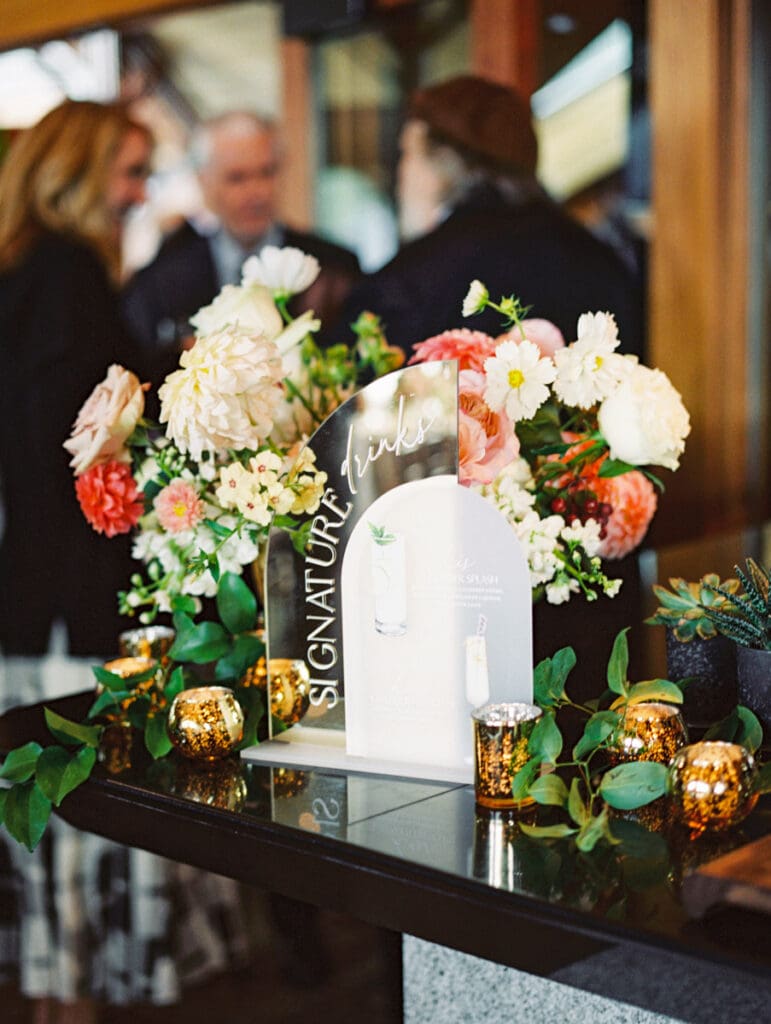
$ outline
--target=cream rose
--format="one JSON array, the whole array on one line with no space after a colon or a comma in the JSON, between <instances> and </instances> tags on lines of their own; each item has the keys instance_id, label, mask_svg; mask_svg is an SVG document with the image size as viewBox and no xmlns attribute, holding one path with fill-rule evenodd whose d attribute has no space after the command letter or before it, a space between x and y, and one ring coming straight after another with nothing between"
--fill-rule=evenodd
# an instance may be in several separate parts
<instances>
[{"instance_id":1,"label":"cream rose","mask_svg":"<svg viewBox=\"0 0 771 1024\"><path fill-rule=\"evenodd\" d=\"M183 353L180 359L181 368L168 376L159 391L161 406L160 421L167 424L167 435L182 452L187 452L199 462L203 452L217 453L230 449L257 449L270 433L277 405L283 398L280 382L283 374L281 359L274 342L254 335L240 326L234 325L200 338L191 349Z\"/></svg>"},{"instance_id":2,"label":"cream rose","mask_svg":"<svg viewBox=\"0 0 771 1024\"><path fill-rule=\"evenodd\" d=\"M117 364L112 364L104 381L97 385L79 412L74 424L70 438L64 442L64 447L72 457L70 465L78 477L95 465L111 461L130 462L130 455L124 444L135 428L144 411L144 391L150 386L141 384L136 375Z\"/></svg>"},{"instance_id":3,"label":"cream rose","mask_svg":"<svg viewBox=\"0 0 771 1024\"><path fill-rule=\"evenodd\" d=\"M238 324L242 328L264 336L273 341L283 330L283 322L269 289L259 284L254 283L247 286L225 285L210 305L200 309L190 321L199 336L211 334L228 325Z\"/></svg>"},{"instance_id":4,"label":"cream rose","mask_svg":"<svg viewBox=\"0 0 771 1024\"><path fill-rule=\"evenodd\" d=\"M685 439L690 431L690 420L680 395L663 372L633 363L630 371L614 392L602 402L598 415L599 429L609 445L611 457L635 465L658 465L673 470L678 469L679 459L685 448Z\"/></svg>"}]
</instances>

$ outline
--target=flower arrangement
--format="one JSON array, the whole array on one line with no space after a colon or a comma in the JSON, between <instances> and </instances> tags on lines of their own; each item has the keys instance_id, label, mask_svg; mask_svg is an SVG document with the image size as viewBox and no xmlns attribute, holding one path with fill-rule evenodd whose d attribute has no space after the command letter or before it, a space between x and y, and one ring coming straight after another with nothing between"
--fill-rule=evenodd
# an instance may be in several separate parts
<instances>
[{"instance_id":1,"label":"flower arrangement","mask_svg":"<svg viewBox=\"0 0 771 1024\"><path fill-rule=\"evenodd\" d=\"M458 359L460 398L460 481L482 493L508 518L526 552L535 596L559 605L580 591L590 601L601 593L614 597L622 583L605 575L600 560L621 558L641 543L657 507L656 489L663 485L650 471L650 465L676 470L691 426L680 396L664 374L616 352L620 339L611 313L587 313L578 318L577 339L566 346L558 329L547 321L526 318L527 311L513 295L494 302L483 282L473 281L462 306L466 317L490 308L502 314L507 331L496 339L480 332L463 329L446 332L415 345L411 363L450 358Z\"/></svg>"},{"instance_id":2,"label":"flower arrangement","mask_svg":"<svg viewBox=\"0 0 771 1024\"><path fill-rule=\"evenodd\" d=\"M146 386L129 370L113 364L81 410L65 447L70 453L80 508L95 530L110 536L137 529L132 554L146 566L120 594L120 611L149 624L161 612L172 612L176 597L215 597L222 573L241 574L254 560L272 525L287 529L300 546L305 541L294 516L315 511L323 494L327 476L316 469L314 452L303 444L309 433L367 377L378 376L401 364L401 353L388 347L375 317L364 315L356 325L357 343L321 351L311 335L320 325L309 312L294 320L287 312L287 300L313 282L320 269L316 260L295 249L268 247L245 262L241 286L225 286L213 302L192 317L196 340L159 389L160 425L143 420Z\"/></svg>"}]
</instances>

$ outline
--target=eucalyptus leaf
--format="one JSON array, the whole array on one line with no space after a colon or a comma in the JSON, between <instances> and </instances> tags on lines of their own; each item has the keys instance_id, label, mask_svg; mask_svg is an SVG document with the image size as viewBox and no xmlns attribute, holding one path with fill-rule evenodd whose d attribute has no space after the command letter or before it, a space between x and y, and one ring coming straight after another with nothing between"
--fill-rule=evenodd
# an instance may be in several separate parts
<instances>
[{"instance_id":1,"label":"eucalyptus leaf","mask_svg":"<svg viewBox=\"0 0 771 1024\"><path fill-rule=\"evenodd\" d=\"M571 782L567 806L568 812L572 820L580 827L584 826L591 815L583 799L581 788L581 783L578 777L574 777Z\"/></svg>"},{"instance_id":2,"label":"eucalyptus leaf","mask_svg":"<svg viewBox=\"0 0 771 1024\"><path fill-rule=\"evenodd\" d=\"M557 774L551 773L539 777L533 781L529 788L529 794L538 804L564 807L568 801L568 790L563 780Z\"/></svg>"},{"instance_id":3,"label":"eucalyptus leaf","mask_svg":"<svg viewBox=\"0 0 771 1024\"><path fill-rule=\"evenodd\" d=\"M236 638L230 651L219 659L215 671L215 676L218 681L229 680L240 680L249 668L256 664L265 651L265 644L258 636L248 633L240 635Z\"/></svg>"},{"instance_id":4,"label":"eucalyptus leaf","mask_svg":"<svg viewBox=\"0 0 771 1024\"><path fill-rule=\"evenodd\" d=\"M85 746L74 752L68 751L61 747L48 747L42 753L37 766L36 781L41 791L57 807L65 796L88 779L96 761L96 750L91 747Z\"/></svg>"},{"instance_id":5,"label":"eucalyptus leaf","mask_svg":"<svg viewBox=\"0 0 771 1024\"><path fill-rule=\"evenodd\" d=\"M59 715L46 707L44 711L46 723L49 730L55 738L66 745L84 744L94 748L98 746L102 731L102 726L86 726L71 721Z\"/></svg>"},{"instance_id":6,"label":"eucalyptus leaf","mask_svg":"<svg viewBox=\"0 0 771 1024\"><path fill-rule=\"evenodd\" d=\"M121 702L125 700L130 699L132 695L130 691L126 690L115 692L107 691L100 693L89 710L87 716L88 719L92 719L98 716L107 709L114 710L120 707Z\"/></svg>"},{"instance_id":7,"label":"eucalyptus leaf","mask_svg":"<svg viewBox=\"0 0 771 1024\"><path fill-rule=\"evenodd\" d=\"M618 842L611 833L609 825L608 808L604 807L599 815L591 818L582 826L576 838L576 846L583 852L587 853L592 851L601 839L613 844Z\"/></svg>"},{"instance_id":8,"label":"eucalyptus leaf","mask_svg":"<svg viewBox=\"0 0 771 1024\"><path fill-rule=\"evenodd\" d=\"M167 731L167 715L165 711L148 716L145 726L144 735L146 748L154 759L164 757L173 747Z\"/></svg>"},{"instance_id":9,"label":"eucalyptus leaf","mask_svg":"<svg viewBox=\"0 0 771 1024\"><path fill-rule=\"evenodd\" d=\"M51 803L32 780L21 784L17 784L9 790L5 801L4 814L4 823L7 830L12 837L31 851L35 849L43 835L51 813Z\"/></svg>"},{"instance_id":10,"label":"eucalyptus leaf","mask_svg":"<svg viewBox=\"0 0 771 1024\"><path fill-rule=\"evenodd\" d=\"M534 780L540 768L540 760L537 758L531 758L523 767L513 775L512 782L512 794L515 800L523 800L528 796L530 787Z\"/></svg>"},{"instance_id":11,"label":"eucalyptus leaf","mask_svg":"<svg viewBox=\"0 0 771 1024\"><path fill-rule=\"evenodd\" d=\"M171 600L171 605L173 613L183 613L188 616L194 615L197 610L196 600L192 597L187 595L175 595Z\"/></svg>"},{"instance_id":12,"label":"eucalyptus leaf","mask_svg":"<svg viewBox=\"0 0 771 1024\"><path fill-rule=\"evenodd\" d=\"M666 793L668 773L666 766L653 762L636 761L619 765L611 770L602 778L599 789L600 795L612 807L622 810L630 810L646 805Z\"/></svg>"},{"instance_id":13,"label":"eucalyptus leaf","mask_svg":"<svg viewBox=\"0 0 771 1024\"><path fill-rule=\"evenodd\" d=\"M92 672L99 683L108 691L117 691L126 690L127 686L127 680L122 677L99 666L92 666Z\"/></svg>"},{"instance_id":14,"label":"eucalyptus leaf","mask_svg":"<svg viewBox=\"0 0 771 1024\"><path fill-rule=\"evenodd\" d=\"M617 633L613 646L607 669L607 679L610 690L616 694L623 695L627 693L628 687L627 677L629 657L627 635L629 626Z\"/></svg>"},{"instance_id":15,"label":"eucalyptus leaf","mask_svg":"<svg viewBox=\"0 0 771 1024\"><path fill-rule=\"evenodd\" d=\"M755 788L755 793L762 794L771 792L771 761L761 767L758 773Z\"/></svg>"},{"instance_id":16,"label":"eucalyptus leaf","mask_svg":"<svg viewBox=\"0 0 771 1024\"><path fill-rule=\"evenodd\" d=\"M185 631L182 635L178 635L169 652L169 657L175 661L202 664L214 661L228 652L230 643L226 632L219 623L211 622L203 622Z\"/></svg>"},{"instance_id":17,"label":"eucalyptus leaf","mask_svg":"<svg viewBox=\"0 0 771 1024\"><path fill-rule=\"evenodd\" d=\"M26 782L35 772L38 759L43 748L37 742L29 742L15 749L8 753L0 770L0 778L16 783Z\"/></svg>"},{"instance_id":18,"label":"eucalyptus leaf","mask_svg":"<svg viewBox=\"0 0 771 1024\"><path fill-rule=\"evenodd\" d=\"M241 577L232 572L225 572L219 582L216 599L217 608L220 618L226 629L235 634L255 629L257 616L257 604L255 595Z\"/></svg>"},{"instance_id":19,"label":"eucalyptus leaf","mask_svg":"<svg viewBox=\"0 0 771 1024\"><path fill-rule=\"evenodd\" d=\"M737 731L735 741L753 753L760 747L763 741L763 729L757 716L747 707L740 705L735 709L739 722L739 727Z\"/></svg>"},{"instance_id":20,"label":"eucalyptus leaf","mask_svg":"<svg viewBox=\"0 0 771 1024\"><path fill-rule=\"evenodd\" d=\"M144 730L151 705L150 699L146 696L142 696L132 701L126 712L127 717L130 724L137 729Z\"/></svg>"},{"instance_id":21,"label":"eucalyptus leaf","mask_svg":"<svg viewBox=\"0 0 771 1024\"><path fill-rule=\"evenodd\" d=\"M625 696L613 702L610 709L614 709L623 704L635 704L652 701L662 701L675 704L683 704L683 695L681 687L676 683L661 679L653 679L639 682L630 686Z\"/></svg>"},{"instance_id":22,"label":"eucalyptus leaf","mask_svg":"<svg viewBox=\"0 0 771 1024\"><path fill-rule=\"evenodd\" d=\"M177 666L172 672L163 690L164 697L170 702L181 692L186 688L185 669L181 666Z\"/></svg>"}]
</instances>

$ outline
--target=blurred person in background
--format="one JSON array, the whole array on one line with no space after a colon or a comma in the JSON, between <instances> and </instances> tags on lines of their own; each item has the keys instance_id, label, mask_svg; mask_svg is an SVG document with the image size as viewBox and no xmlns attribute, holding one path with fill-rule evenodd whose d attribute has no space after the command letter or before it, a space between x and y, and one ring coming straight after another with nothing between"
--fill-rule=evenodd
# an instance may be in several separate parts
<instances>
[{"instance_id":1,"label":"blurred person in background","mask_svg":"<svg viewBox=\"0 0 771 1024\"><path fill-rule=\"evenodd\" d=\"M494 299L514 293L530 311L530 316L553 321L568 342L575 338L578 317L586 311L610 311L616 316L623 352L641 354L639 286L612 248L596 238L549 199L535 177L538 149L528 101L513 89L477 76L463 75L412 94L400 138L397 191L402 248L384 268L362 281L346 304L342 324L351 323L364 308L381 316L388 340L412 355L412 345L447 329L465 326L496 335L502 330L499 314L489 310L467 321L460 314L471 280L481 279Z\"/></svg>"},{"instance_id":2,"label":"blurred person in background","mask_svg":"<svg viewBox=\"0 0 771 1024\"><path fill-rule=\"evenodd\" d=\"M117 615L117 591L127 583L132 565L129 536L107 538L94 532L79 510L64 442L83 402L114 361L146 378L139 355L122 328L117 294L122 228L127 211L143 201L151 151L149 133L118 105L66 101L15 140L0 170L0 468L5 518L0 549L0 710L94 687L91 665L117 654L118 634L130 624ZM33 855L14 842L0 842L0 982L13 981L33 1003L35 1024L96 1021L98 1004L170 1003L180 996L182 958L201 977L244 957L236 884L199 873L194 884L178 880L181 871L193 871L72 829L55 817Z\"/></svg>"},{"instance_id":3,"label":"blurred person in background","mask_svg":"<svg viewBox=\"0 0 771 1024\"><path fill-rule=\"evenodd\" d=\"M360 273L358 258L349 250L308 233L295 230L278 220L279 178L282 156L278 129L274 123L250 112L231 111L201 124L192 139L190 156L197 173L206 210L201 217L186 221L163 242L155 258L129 281L124 294L124 312L133 336L148 351L169 350L173 359L192 331L187 321L202 307L210 303L224 284L240 284L242 263L251 255L258 255L265 245L296 247L318 259L322 269L314 284L289 306L294 316L312 308L324 326L338 317L344 300Z\"/></svg>"}]
</instances>

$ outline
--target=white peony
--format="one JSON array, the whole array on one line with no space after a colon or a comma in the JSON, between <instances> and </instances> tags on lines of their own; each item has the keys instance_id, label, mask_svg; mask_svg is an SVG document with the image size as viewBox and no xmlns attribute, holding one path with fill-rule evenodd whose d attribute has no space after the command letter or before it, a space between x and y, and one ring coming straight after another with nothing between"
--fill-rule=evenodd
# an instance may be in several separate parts
<instances>
[{"instance_id":1,"label":"white peony","mask_svg":"<svg viewBox=\"0 0 771 1024\"><path fill-rule=\"evenodd\" d=\"M585 313L578 320L578 340L567 347L557 350L553 356L557 371L554 389L559 398L569 406L587 409L611 395L633 364L615 351L619 343L615 319L610 313Z\"/></svg>"},{"instance_id":2,"label":"white peony","mask_svg":"<svg viewBox=\"0 0 771 1024\"><path fill-rule=\"evenodd\" d=\"M219 330L228 325L237 325L274 341L282 333L283 320L273 300L270 290L258 284L252 284L246 287L225 285L212 303L200 309L190 320L198 335L207 335Z\"/></svg>"},{"instance_id":3,"label":"white peony","mask_svg":"<svg viewBox=\"0 0 771 1024\"><path fill-rule=\"evenodd\" d=\"M242 284L246 286L260 285L265 287L278 297L285 298L306 290L316 279L320 271L319 262L313 257L294 247L281 248L268 245L263 248L259 256L252 256L247 259L242 268Z\"/></svg>"},{"instance_id":4,"label":"white peony","mask_svg":"<svg viewBox=\"0 0 771 1024\"><path fill-rule=\"evenodd\" d=\"M540 349L532 342L525 340L518 344L512 341L506 341L497 346L494 356L486 358L484 366L487 379L484 396L485 401L492 411L499 412L503 407L512 422L531 418L549 395L548 385L555 379L556 369L551 359L541 357Z\"/></svg>"},{"instance_id":5,"label":"white peony","mask_svg":"<svg viewBox=\"0 0 771 1024\"><path fill-rule=\"evenodd\" d=\"M605 399L599 409L598 420L600 431L609 445L611 457L633 465L658 465L673 470L678 469L679 459L685 448L685 439L690 431L690 420L680 395L662 371L632 363L630 372L612 395Z\"/></svg>"},{"instance_id":6,"label":"white peony","mask_svg":"<svg viewBox=\"0 0 771 1024\"><path fill-rule=\"evenodd\" d=\"M161 406L160 422L167 424L167 435L183 453L188 451L192 458L200 461L203 452L217 453L230 449L257 449L271 431L276 408L281 400L282 363L275 344L238 326L230 326L199 339L193 347L181 355L179 369L168 376L159 391Z\"/></svg>"}]
</instances>

